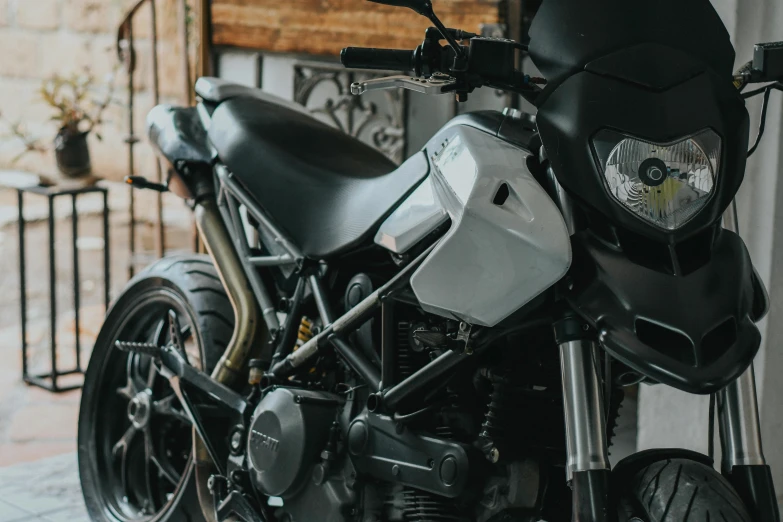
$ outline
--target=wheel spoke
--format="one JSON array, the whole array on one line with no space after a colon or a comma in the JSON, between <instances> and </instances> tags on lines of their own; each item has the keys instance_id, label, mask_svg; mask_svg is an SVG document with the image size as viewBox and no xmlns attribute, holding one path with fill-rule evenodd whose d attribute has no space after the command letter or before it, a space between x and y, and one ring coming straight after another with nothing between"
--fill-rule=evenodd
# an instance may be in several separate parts
<instances>
[{"instance_id":1,"label":"wheel spoke","mask_svg":"<svg viewBox=\"0 0 783 522\"><path fill-rule=\"evenodd\" d=\"M158 469L160 476L164 478L175 487L178 485L182 475L177 474L170 466L166 466L156 457L154 455L151 461Z\"/></svg>"},{"instance_id":2,"label":"wheel spoke","mask_svg":"<svg viewBox=\"0 0 783 522\"><path fill-rule=\"evenodd\" d=\"M138 430L131 424L117 443L112 447L112 454L115 459L119 458L120 474L122 489L126 497L129 497L128 482L128 472L127 468L128 460L128 452L132 441L135 435Z\"/></svg>"},{"instance_id":3,"label":"wheel spoke","mask_svg":"<svg viewBox=\"0 0 783 522\"><path fill-rule=\"evenodd\" d=\"M150 360L149 362L149 366L146 384L147 389L152 389L158 374L158 369L154 361Z\"/></svg>"},{"instance_id":4,"label":"wheel spoke","mask_svg":"<svg viewBox=\"0 0 783 522\"><path fill-rule=\"evenodd\" d=\"M132 379L129 377L127 380L126 385L116 390L118 394L125 398L129 400L133 399L137 394L138 392L135 387Z\"/></svg>"},{"instance_id":5,"label":"wheel spoke","mask_svg":"<svg viewBox=\"0 0 783 522\"><path fill-rule=\"evenodd\" d=\"M186 325L181 328L180 333L180 337L183 342L185 342L189 340L192 336L192 329L191 325Z\"/></svg>"},{"instance_id":6,"label":"wheel spoke","mask_svg":"<svg viewBox=\"0 0 783 522\"><path fill-rule=\"evenodd\" d=\"M117 443L116 442L112 449L112 453L116 458L118 453L121 451L123 452L122 458L127 457L127 452L131 442L137 431L138 431L136 427L131 424L129 427Z\"/></svg>"},{"instance_id":7,"label":"wheel spoke","mask_svg":"<svg viewBox=\"0 0 783 522\"><path fill-rule=\"evenodd\" d=\"M148 375L143 366L145 362L152 364L151 359L147 356L137 354L133 354L128 357L127 370L128 378L134 389L136 394L147 388L147 381Z\"/></svg>"},{"instance_id":8,"label":"wheel spoke","mask_svg":"<svg viewBox=\"0 0 783 522\"><path fill-rule=\"evenodd\" d=\"M112 475L111 488L119 510L133 519L150 517L163 507L180 488L190 455L191 421L153 357L137 352L112 354L112 362L116 361L114 368L105 374L111 379L106 381L104 389L113 390L112 397L104 410L112 411L113 419L105 423L101 469ZM197 332L189 314L179 303L161 302L152 307L146 307L138 317L128 318L128 328L117 332L116 340L154 344L159 347L176 346L184 351L197 341ZM200 351L196 345L196 353L189 356L200 361Z\"/></svg>"},{"instance_id":9,"label":"wheel spoke","mask_svg":"<svg viewBox=\"0 0 783 522\"><path fill-rule=\"evenodd\" d=\"M178 402L178 398L174 393L160 400L153 402L153 412L160 415L172 417L190 425L191 421L190 418L183 412L175 408L175 406Z\"/></svg>"},{"instance_id":10,"label":"wheel spoke","mask_svg":"<svg viewBox=\"0 0 783 522\"><path fill-rule=\"evenodd\" d=\"M153 338L153 343L159 346L163 346L166 341L167 332L167 318L164 316L157 325L155 331Z\"/></svg>"},{"instance_id":11,"label":"wheel spoke","mask_svg":"<svg viewBox=\"0 0 783 522\"><path fill-rule=\"evenodd\" d=\"M150 429L148 427L143 430L144 436L145 473L146 477L145 483L147 498L150 505L145 506L149 513L154 513L157 509L154 499L156 498L154 492L154 490L158 488L153 488L152 479L153 475L152 471L153 459L155 459L153 443Z\"/></svg>"},{"instance_id":12,"label":"wheel spoke","mask_svg":"<svg viewBox=\"0 0 783 522\"><path fill-rule=\"evenodd\" d=\"M155 329L152 343L160 347L164 345L166 341L167 327L167 322L166 318L162 318L158 323ZM148 389L152 389L158 374L158 369L154 362L150 360L148 372L146 378L146 386Z\"/></svg>"}]
</instances>

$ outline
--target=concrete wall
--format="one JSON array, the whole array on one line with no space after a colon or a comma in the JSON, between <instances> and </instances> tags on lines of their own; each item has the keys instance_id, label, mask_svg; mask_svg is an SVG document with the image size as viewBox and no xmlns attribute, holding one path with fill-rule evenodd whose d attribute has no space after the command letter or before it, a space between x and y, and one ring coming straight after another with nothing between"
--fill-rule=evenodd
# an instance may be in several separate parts
<instances>
[{"instance_id":1,"label":"concrete wall","mask_svg":"<svg viewBox=\"0 0 783 522\"><path fill-rule=\"evenodd\" d=\"M87 67L102 82L117 68L115 42L118 26L127 8L136 2L130 0L0 0L0 136L0 168L20 168L46 174L55 173L53 154L29 154L13 165L12 160L24 148L19 141L8 136L7 123L22 121L31 133L48 145L58 129L50 120L53 111L41 101L38 92L43 80L55 74L69 75L75 72L81 72ZM115 101L104 115L106 122L101 131L103 142L91 135L90 144L94 173L99 176L120 180L126 174L127 148L123 141L127 135L127 93L125 72L119 69L116 73ZM176 0L157 0L160 61L160 87L165 98L174 101L182 98L184 85L180 59L182 55L177 36ZM150 33L151 26L149 8L143 7L134 20L138 66L135 77L138 93L135 112L138 130L143 134L144 117L153 104L149 87L151 82ZM151 149L138 146L140 174L150 174L153 164ZM96 96L101 96L102 89L96 89Z\"/></svg>"}]
</instances>

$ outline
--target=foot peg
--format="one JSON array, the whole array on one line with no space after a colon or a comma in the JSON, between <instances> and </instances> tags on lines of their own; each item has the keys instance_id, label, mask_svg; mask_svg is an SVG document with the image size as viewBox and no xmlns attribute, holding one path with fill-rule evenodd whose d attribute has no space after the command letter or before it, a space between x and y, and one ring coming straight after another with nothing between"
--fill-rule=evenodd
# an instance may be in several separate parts
<instances>
[{"instance_id":1,"label":"foot peg","mask_svg":"<svg viewBox=\"0 0 783 522\"><path fill-rule=\"evenodd\" d=\"M159 358L161 354L161 348L153 344L149 343L126 342L122 341L116 341L114 346L118 349L125 352L142 354L143 355L147 355L155 358Z\"/></svg>"},{"instance_id":2,"label":"foot peg","mask_svg":"<svg viewBox=\"0 0 783 522\"><path fill-rule=\"evenodd\" d=\"M114 346L119 350L130 353L136 353L153 357L157 359L161 358L166 348L173 348L184 356L185 352L183 338L183 332L176 314L173 310L169 310L167 316L169 327L170 340L167 346L161 347L151 343L147 343L116 341Z\"/></svg>"}]
</instances>

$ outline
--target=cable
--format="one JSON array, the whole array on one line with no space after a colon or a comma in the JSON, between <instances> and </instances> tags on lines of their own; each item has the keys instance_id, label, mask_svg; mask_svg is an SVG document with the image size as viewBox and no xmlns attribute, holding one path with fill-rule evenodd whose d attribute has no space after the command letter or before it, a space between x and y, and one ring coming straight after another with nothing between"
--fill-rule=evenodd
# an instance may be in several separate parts
<instances>
[{"instance_id":1,"label":"cable","mask_svg":"<svg viewBox=\"0 0 783 522\"><path fill-rule=\"evenodd\" d=\"M715 451L714 444L715 418L716 395L712 393L709 398L709 412L708 435L709 436L708 443L708 456L714 460Z\"/></svg>"},{"instance_id":2,"label":"cable","mask_svg":"<svg viewBox=\"0 0 783 522\"><path fill-rule=\"evenodd\" d=\"M429 405L419 410L406 414L394 413L393 418L394 422L406 423L411 421L420 416L429 412L437 409L445 405L448 401L448 399L445 399Z\"/></svg>"},{"instance_id":3,"label":"cable","mask_svg":"<svg viewBox=\"0 0 783 522\"><path fill-rule=\"evenodd\" d=\"M747 93L742 95L744 100L762 93L763 91L764 95L761 116L757 137L754 144L748 152L747 157L749 157L756 151L759 146L764 133L769 100L772 90L778 90L783 92L783 83L777 82Z\"/></svg>"}]
</instances>

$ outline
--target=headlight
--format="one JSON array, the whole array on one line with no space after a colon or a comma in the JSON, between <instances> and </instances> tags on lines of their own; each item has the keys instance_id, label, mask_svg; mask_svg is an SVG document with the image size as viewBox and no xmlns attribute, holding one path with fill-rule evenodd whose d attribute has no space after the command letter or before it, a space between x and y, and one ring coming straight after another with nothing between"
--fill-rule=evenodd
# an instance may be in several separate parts
<instances>
[{"instance_id":1,"label":"headlight","mask_svg":"<svg viewBox=\"0 0 783 522\"><path fill-rule=\"evenodd\" d=\"M602 169L607 188L613 197L634 214L663 229L674 230L683 225L702 209L711 196L716 180L720 157L721 139L713 130L705 130L688 138L665 144L653 143L626 136L611 130L602 130L594 138L593 145Z\"/></svg>"}]
</instances>

